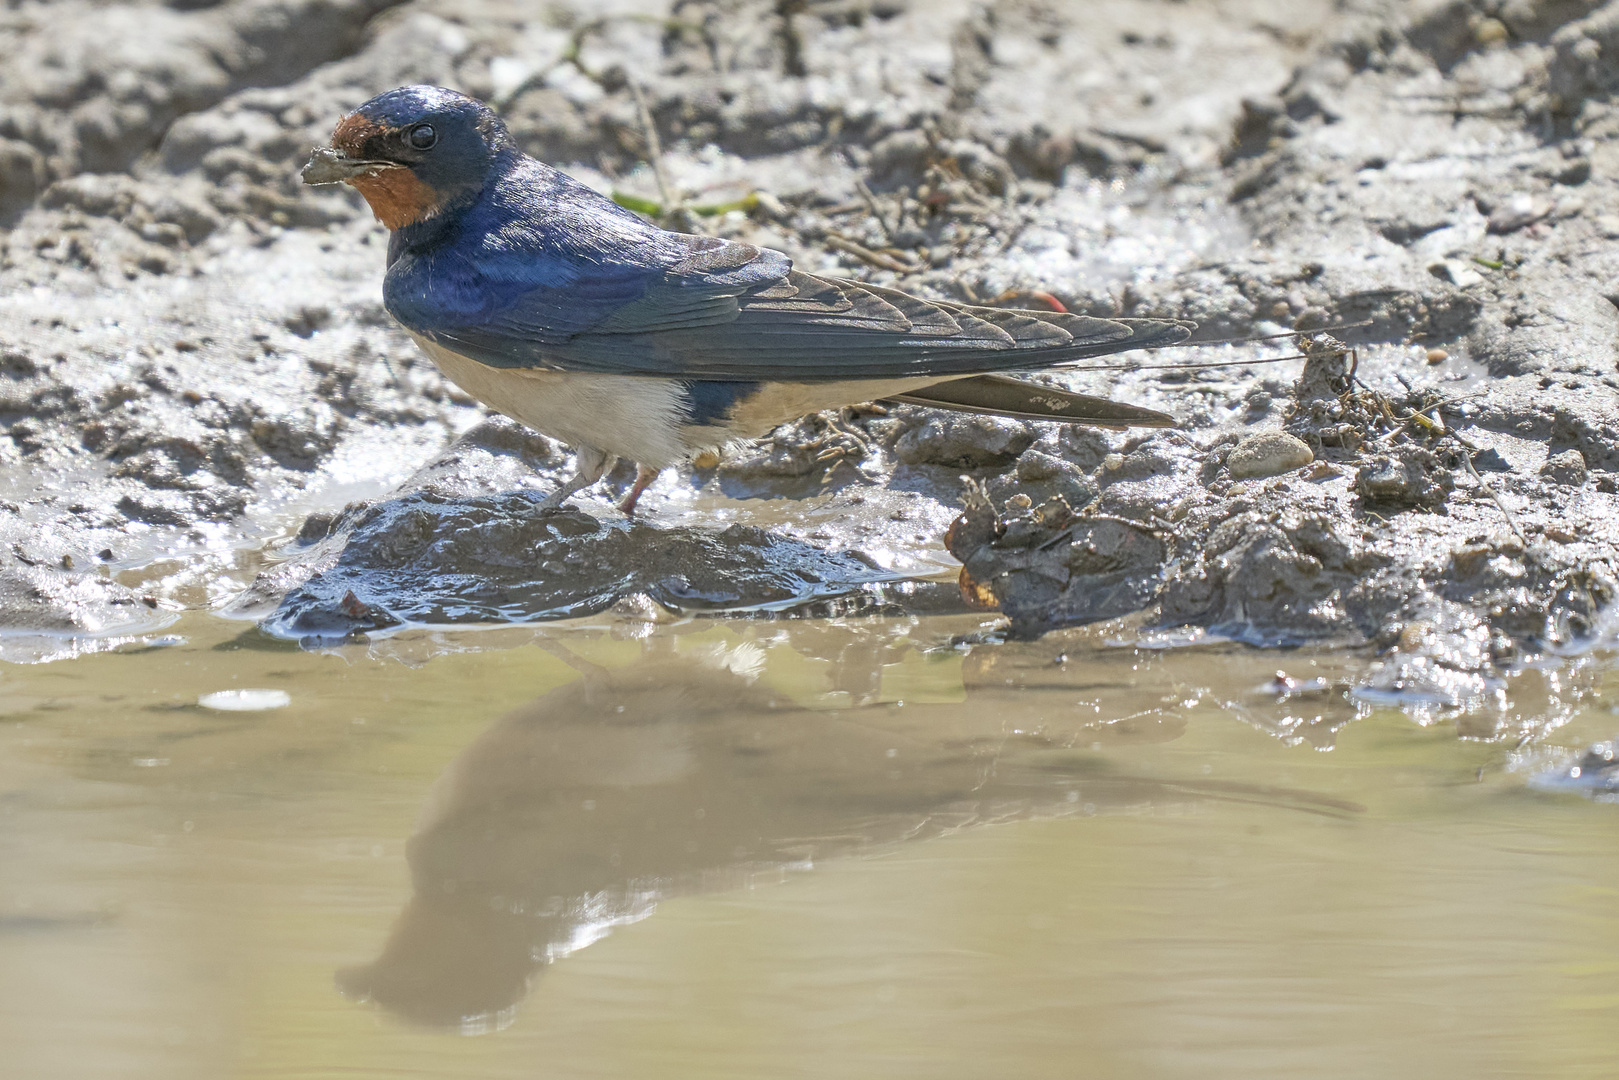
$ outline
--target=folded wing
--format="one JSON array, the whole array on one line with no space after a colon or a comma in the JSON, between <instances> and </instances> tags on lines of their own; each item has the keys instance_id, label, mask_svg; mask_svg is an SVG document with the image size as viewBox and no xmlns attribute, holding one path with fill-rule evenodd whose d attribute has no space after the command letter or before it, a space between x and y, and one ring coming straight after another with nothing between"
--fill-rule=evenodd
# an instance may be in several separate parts
<instances>
[{"instance_id":1,"label":"folded wing","mask_svg":"<svg viewBox=\"0 0 1619 1080\"><path fill-rule=\"evenodd\" d=\"M1064 362L1182 341L1192 325L1168 320L1106 319L1052 312L1021 311L924 300L881 287L797 272L782 253L709 237L684 237L662 269L601 265L571 281L538 282L500 308L459 325L394 311L410 328L441 344L490 366L721 380L812 382L856 378L956 377L987 372L1040 369ZM610 289L592 289L592 276L613 282Z\"/></svg>"}]
</instances>

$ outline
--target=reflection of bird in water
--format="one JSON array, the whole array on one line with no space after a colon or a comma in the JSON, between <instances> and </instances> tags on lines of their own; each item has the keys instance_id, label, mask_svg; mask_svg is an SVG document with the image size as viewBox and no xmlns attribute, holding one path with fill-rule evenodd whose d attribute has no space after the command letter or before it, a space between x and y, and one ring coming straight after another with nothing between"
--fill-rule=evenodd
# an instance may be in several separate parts
<instances>
[{"instance_id":1,"label":"reflection of bird in water","mask_svg":"<svg viewBox=\"0 0 1619 1080\"><path fill-rule=\"evenodd\" d=\"M645 915L659 892L741 883L752 870L810 860L875 844L920 838L974 823L1036 814L1115 808L1196 797L1189 787L1108 774L1095 758L1043 744L1007 743L998 711L963 705L880 705L837 711L802 708L756 680L764 655L753 645L698 656L667 654L612 671L584 663L561 651L583 676L496 721L437 780L407 848L415 892L376 961L340 974L343 991L427 1024L459 1024L496 1017L519 1001L535 968L619 923Z\"/></svg>"}]
</instances>

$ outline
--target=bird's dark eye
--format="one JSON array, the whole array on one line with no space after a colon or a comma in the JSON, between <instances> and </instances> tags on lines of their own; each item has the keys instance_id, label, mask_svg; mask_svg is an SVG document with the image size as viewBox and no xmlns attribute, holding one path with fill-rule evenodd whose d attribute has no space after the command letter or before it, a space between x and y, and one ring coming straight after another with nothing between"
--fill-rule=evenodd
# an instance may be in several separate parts
<instances>
[{"instance_id":1,"label":"bird's dark eye","mask_svg":"<svg viewBox=\"0 0 1619 1080\"><path fill-rule=\"evenodd\" d=\"M432 148L437 143L437 136L433 127L429 124L422 123L412 127L407 134L407 141L412 148L419 150L426 150Z\"/></svg>"}]
</instances>

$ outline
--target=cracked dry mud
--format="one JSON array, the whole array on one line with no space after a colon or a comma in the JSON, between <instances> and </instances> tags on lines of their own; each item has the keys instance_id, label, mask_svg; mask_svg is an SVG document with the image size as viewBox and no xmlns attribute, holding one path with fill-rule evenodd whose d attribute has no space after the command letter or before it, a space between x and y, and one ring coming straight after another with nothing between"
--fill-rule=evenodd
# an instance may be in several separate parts
<instances>
[{"instance_id":1,"label":"cracked dry mud","mask_svg":"<svg viewBox=\"0 0 1619 1080\"><path fill-rule=\"evenodd\" d=\"M778 606L852 590L875 577L944 570L961 560L964 599L1001 608L1017 634L1121 615L1120 638L1168 645L1214 634L1261 644L1370 644L1358 698L1461 714L1468 734L1535 733L1574 705L1581 679L1531 686L1549 656L1576 670L1606 643L1619 545L1619 284L1619 0L1416 2L811 0L626 0L612 4L354 0L104 3L9 5L0 24L0 370L0 647L13 659L63 655L154 633L182 606L229 606L279 633L316 638L462 614L504 619L614 604L654 619L682 543L711 555L691 587L710 606ZM526 149L671 224L786 249L802 266L949 298L1198 320L1204 339L1333 326L1357 363L1325 339L1303 338L1311 361L1196 369L1160 365L1290 355L1293 340L1178 350L1040 377L1173 413L1179 431L1116 433L882 406L811 417L658 481L635 528L614 522L605 492L545 526L524 491L564 474L566 449L493 420L422 358L380 307L383 234L352 192L300 189L296 169L341 113L378 91L410 81L453 85L494 103ZM1325 743L1346 714L1328 708L1278 733ZM457 605L467 582L484 582L493 600ZM655 171L639 98L663 146Z\"/></svg>"}]
</instances>

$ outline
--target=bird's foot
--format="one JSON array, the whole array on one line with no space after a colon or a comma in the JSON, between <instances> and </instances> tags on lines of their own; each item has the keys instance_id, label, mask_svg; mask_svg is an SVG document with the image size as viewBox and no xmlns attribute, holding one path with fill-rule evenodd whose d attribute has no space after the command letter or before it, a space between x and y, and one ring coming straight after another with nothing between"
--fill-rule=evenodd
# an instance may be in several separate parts
<instances>
[{"instance_id":1,"label":"bird's foot","mask_svg":"<svg viewBox=\"0 0 1619 1080\"><path fill-rule=\"evenodd\" d=\"M631 489L619 504L619 509L627 516L633 517L640 496L659 474L660 470L648 467L638 463L636 479Z\"/></svg>"},{"instance_id":2,"label":"bird's foot","mask_svg":"<svg viewBox=\"0 0 1619 1080\"><path fill-rule=\"evenodd\" d=\"M613 459L604 452L588 447L579 447L576 452L576 464L575 473L551 494L541 501L540 509L559 509L568 498L596 483L602 476Z\"/></svg>"}]
</instances>

